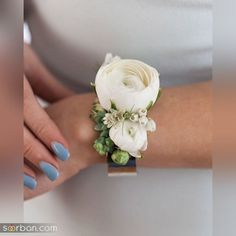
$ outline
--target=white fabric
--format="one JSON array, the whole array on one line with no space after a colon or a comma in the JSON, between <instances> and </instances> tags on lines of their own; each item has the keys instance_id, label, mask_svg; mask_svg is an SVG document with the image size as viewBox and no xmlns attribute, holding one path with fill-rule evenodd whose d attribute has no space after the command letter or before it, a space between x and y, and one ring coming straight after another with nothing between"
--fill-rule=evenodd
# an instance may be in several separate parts
<instances>
[{"instance_id":1,"label":"white fabric","mask_svg":"<svg viewBox=\"0 0 236 236\"><path fill-rule=\"evenodd\" d=\"M26 202L24 207L25 219L26 222L46 222L57 223L60 230L56 235L61 236L157 236L212 236L212 186L211 171L207 170L193 170L181 169L177 170L155 169L139 169L138 176L120 177L107 177L106 173L107 169L106 165L100 165L84 171L53 191L37 198Z\"/></svg>"},{"instance_id":2,"label":"white fabric","mask_svg":"<svg viewBox=\"0 0 236 236\"><path fill-rule=\"evenodd\" d=\"M80 0L46 0L42 1L33 1L28 16L28 20L32 33L32 44L45 62L63 81L79 91L85 91L89 89L89 83L94 80L97 69L102 63L107 52L119 55L124 58L140 59L157 68L161 75L161 85L165 86L206 80L211 78L212 21L211 11L212 5L210 0L96 0L92 1Z\"/></svg>"}]
</instances>

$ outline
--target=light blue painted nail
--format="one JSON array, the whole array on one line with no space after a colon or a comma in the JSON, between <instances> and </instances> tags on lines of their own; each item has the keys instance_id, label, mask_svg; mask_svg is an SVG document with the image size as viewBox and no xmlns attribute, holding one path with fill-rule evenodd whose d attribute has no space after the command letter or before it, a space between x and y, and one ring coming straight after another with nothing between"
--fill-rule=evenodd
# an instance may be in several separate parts
<instances>
[{"instance_id":1,"label":"light blue painted nail","mask_svg":"<svg viewBox=\"0 0 236 236\"><path fill-rule=\"evenodd\" d=\"M46 174L48 178L52 181L56 180L59 176L59 173L57 169L52 165L46 162L42 161L39 164L42 171Z\"/></svg>"},{"instance_id":2,"label":"light blue painted nail","mask_svg":"<svg viewBox=\"0 0 236 236\"><path fill-rule=\"evenodd\" d=\"M62 145L61 143L57 142L52 142L51 146L55 154L60 160L64 161L69 159L70 155L69 150Z\"/></svg>"},{"instance_id":3,"label":"light blue painted nail","mask_svg":"<svg viewBox=\"0 0 236 236\"><path fill-rule=\"evenodd\" d=\"M35 189L37 185L37 181L32 177L25 174L24 175L24 186L28 187L28 188L33 190L34 189Z\"/></svg>"}]
</instances>

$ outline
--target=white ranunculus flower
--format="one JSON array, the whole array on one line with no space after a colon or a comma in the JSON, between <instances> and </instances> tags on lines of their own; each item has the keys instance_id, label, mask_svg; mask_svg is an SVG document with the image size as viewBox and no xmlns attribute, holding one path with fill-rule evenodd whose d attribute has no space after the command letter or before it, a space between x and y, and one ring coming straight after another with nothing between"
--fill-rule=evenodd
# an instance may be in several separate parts
<instances>
[{"instance_id":1,"label":"white ranunculus flower","mask_svg":"<svg viewBox=\"0 0 236 236\"><path fill-rule=\"evenodd\" d=\"M96 90L99 101L102 107L108 111L111 107L111 101L115 104L118 110L123 110L135 112L139 109L146 109L151 102L153 103L156 101L159 90L159 75L158 71L154 68L142 62L137 60L123 59L116 57L112 61L110 54L106 59L106 63L102 66L97 73L95 81ZM106 64L109 60L112 63Z\"/></svg>"},{"instance_id":2,"label":"white ranunculus flower","mask_svg":"<svg viewBox=\"0 0 236 236\"><path fill-rule=\"evenodd\" d=\"M117 123L115 126L111 127L110 132L109 130L109 135L112 140L121 150L126 151L132 156L137 158L141 158L141 154L140 151L145 151L147 147L147 132L145 126L140 125L139 123L135 123L128 120L125 120L125 121Z\"/></svg>"}]
</instances>

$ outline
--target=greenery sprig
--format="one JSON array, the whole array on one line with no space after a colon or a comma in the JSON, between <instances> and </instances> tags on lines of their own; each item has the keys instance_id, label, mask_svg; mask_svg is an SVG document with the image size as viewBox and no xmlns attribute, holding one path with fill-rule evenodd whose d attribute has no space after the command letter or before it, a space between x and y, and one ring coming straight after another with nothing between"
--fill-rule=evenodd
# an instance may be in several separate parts
<instances>
[{"instance_id":1,"label":"greenery sprig","mask_svg":"<svg viewBox=\"0 0 236 236\"><path fill-rule=\"evenodd\" d=\"M123 113L121 117L118 111L114 109L116 107L115 106L108 112L104 109L101 106L98 101L95 101L93 105L92 110L90 117L96 123L94 129L100 133L98 138L95 141L93 146L97 152L101 155L105 155L106 156L110 155L113 161L118 164L123 165L125 165L128 161L130 157L129 153L125 151L120 150L109 137L109 132L110 122L106 123L106 115L107 117L113 113L113 119L117 114L117 118L116 122L123 118Z\"/></svg>"},{"instance_id":2,"label":"greenery sprig","mask_svg":"<svg viewBox=\"0 0 236 236\"><path fill-rule=\"evenodd\" d=\"M94 128L95 130L100 132L100 134L98 138L95 141L93 146L100 155L107 155L109 152L111 155L114 149L114 145L113 141L109 138L109 128L105 125L103 120L106 114L106 111L102 108L98 102L95 102L93 105L92 112L90 117L94 120L96 124Z\"/></svg>"}]
</instances>

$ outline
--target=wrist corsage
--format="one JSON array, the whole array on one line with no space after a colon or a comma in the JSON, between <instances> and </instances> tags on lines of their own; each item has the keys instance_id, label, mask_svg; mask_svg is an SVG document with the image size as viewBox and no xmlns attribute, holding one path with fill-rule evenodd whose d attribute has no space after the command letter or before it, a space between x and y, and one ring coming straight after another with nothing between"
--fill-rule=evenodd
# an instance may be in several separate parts
<instances>
[{"instance_id":1,"label":"wrist corsage","mask_svg":"<svg viewBox=\"0 0 236 236\"><path fill-rule=\"evenodd\" d=\"M100 68L97 73L94 85L97 98L92 107L91 117L95 122L95 130L99 132L99 136L94 143L94 147L100 155L108 156L117 164L125 166L131 157L138 158L143 157L143 153L147 148L148 143L147 134L148 131L152 132L156 130L156 125L155 121L148 117L148 111L153 106L160 95L159 74L156 69L138 60L122 59L118 57L114 57L110 54L107 54L104 64Z\"/></svg>"}]
</instances>

